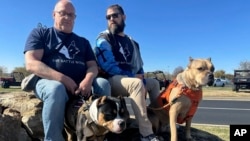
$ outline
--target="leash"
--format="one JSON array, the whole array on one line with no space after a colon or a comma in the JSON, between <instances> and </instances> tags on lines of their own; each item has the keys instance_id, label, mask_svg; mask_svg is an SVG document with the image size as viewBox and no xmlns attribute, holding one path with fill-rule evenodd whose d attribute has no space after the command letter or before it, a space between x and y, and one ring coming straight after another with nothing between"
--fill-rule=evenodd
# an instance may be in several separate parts
<instances>
[{"instance_id":1,"label":"leash","mask_svg":"<svg viewBox=\"0 0 250 141\"><path fill-rule=\"evenodd\" d=\"M77 95L79 96L79 100L77 102L74 106L74 108L80 108L83 104L87 103L86 102L85 98L81 95Z\"/></svg>"},{"instance_id":2,"label":"leash","mask_svg":"<svg viewBox=\"0 0 250 141\"><path fill-rule=\"evenodd\" d=\"M164 109L169 107L173 105L173 103L174 105L177 100L181 95L179 95L175 97L171 102L166 104L162 106L157 108L151 107L148 106L149 109L155 110L155 111Z\"/></svg>"},{"instance_id":3,"label":"leash","mask_svg":"<svg viewBox=\"0 0 250 141\"><path fill-rule=\"evenodd\" d=\"M181 96L184 91L186 87L185 85L178 85L178 82L177 84L176 82L175 87L181 87L181 91L179 91L175 98L170 102L162 106L157 108L151 107L148 106L149 109L157 111L157 110L161 110L169 107L176 103L176 102L180 96ZM172 91L172 88L171 89Z\"/></svg>"}]
</instances>

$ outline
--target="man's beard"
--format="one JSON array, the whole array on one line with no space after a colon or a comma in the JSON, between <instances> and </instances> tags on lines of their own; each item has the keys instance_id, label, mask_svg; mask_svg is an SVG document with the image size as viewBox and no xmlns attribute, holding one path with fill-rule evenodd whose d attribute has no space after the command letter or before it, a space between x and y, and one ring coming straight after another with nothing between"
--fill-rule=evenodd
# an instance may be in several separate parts
<instances>
[{"instance_id":1,"label":"man's beard","mask_svg":"<svg viewBox=\"0 0 250 141\"><path fill-rule=\"evenodd\" d=\"M123 19L121 23L122 24L115 23L111 25L108 27L109 31L113 34L117 34L123 32L125 27L125 23Z\"/></svg>"}]
</instances>

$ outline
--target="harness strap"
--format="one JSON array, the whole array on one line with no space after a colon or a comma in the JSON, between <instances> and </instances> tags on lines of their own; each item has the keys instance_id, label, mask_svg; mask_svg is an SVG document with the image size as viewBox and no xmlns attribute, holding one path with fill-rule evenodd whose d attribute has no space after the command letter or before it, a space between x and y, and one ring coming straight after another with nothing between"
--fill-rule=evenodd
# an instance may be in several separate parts
<instances>
[{"instance_id":1,"label":"harness strap","mask_svg":"<svg viewBox=\"0 0 250 141\"><path fill-rule=\"evenodd\" d=\"M88 125L94 134L95 135L97 135L95 134L99 132L99 131L97 126L93 120L91 118L89 112L89 110L86 110L85 113L87 120L87 127Z\"/></svg>"},{"instance_id":2,"label":"harness strap","mask_svg":"<svg viewBox=\"0 0 250 141\"><path fill-rule=\"evenodd\" d=\"M174 104L184 91L186 87L183 85L178 83L177 80L173 80L166 89L162 92L161 93L159 97L158 98L158 103L159 103L164 106L162 106L158 108L148 107L149 109L156 110L160 110L164 109L168 110L170 106ZM179 91L175 98L169 102L169 96L173 88L175 88L176 87L181 87L181 91Z\"/></svg>"}]
</instances>

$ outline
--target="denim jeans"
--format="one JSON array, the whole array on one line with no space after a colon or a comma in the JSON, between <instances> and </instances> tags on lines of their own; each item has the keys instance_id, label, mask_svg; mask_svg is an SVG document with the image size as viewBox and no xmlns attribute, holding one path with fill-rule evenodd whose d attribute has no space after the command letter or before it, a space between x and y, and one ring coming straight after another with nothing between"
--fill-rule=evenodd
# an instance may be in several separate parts
<instances>
[{"instance_id":1,"label":"denim jeans","mask_svg":"<svg viewBox=\"0 0 250 141\"><path fill-rule=\"evenodd\" d=\"M60 82L53 80L43 79L41 79L37 82L35 92L36 97L43 101L42 119L43 123L45 138L44 136L44 141L63 141L66 139L64 139L62 134L64 127L64 121L65 107L67 100L68 102L69 97L63 84ZM96 78L93 83L93 85L92 89L94 94L105 95L111 95L111 90L109 82L105 79L101 78Z\"/></svg>"}]
</instances>

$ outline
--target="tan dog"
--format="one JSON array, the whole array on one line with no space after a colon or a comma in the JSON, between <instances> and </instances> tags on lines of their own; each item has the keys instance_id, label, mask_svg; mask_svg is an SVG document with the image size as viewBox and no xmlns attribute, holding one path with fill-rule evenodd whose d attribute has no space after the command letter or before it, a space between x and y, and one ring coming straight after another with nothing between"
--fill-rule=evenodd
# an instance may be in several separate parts
<instances>
[{"instance_id":1,"label":"tan dog","mask_svg":"<svg viewBox=\"0 0 250 141\"><path fill-rule=\"evenodd\" d=\"M176 123L182 123L186 122L186 140L192 140L190 130L192 118L194 115L199 103L202 98L202 86L207 85L212 85L214 80L213 71L214 71L214 67L211 61L211 58L207 59L194 59L190 57L190 61L186 69L182 72L178 74L176 78L160 96L158 100L158 105L163 107L167 111L164 116L169 116L169 120L171 139L171 141L178 141ZM163 123L165 124L162 118L164 115L161 108L160 110L155 109L154 113L157 114L159 123ZM159 129L159 124L154 121L152 123L154 131L155 130ZM153 116L149 114L149 118L151 121L157 119L156 117L152 118ZM164 105L164 99L167 102ZM159 110L161 114L159 117ZM152 114L152 108L151 110L150 110ZM166 121L168 118L165 118Z\"/></svg>"}]
</instances>

